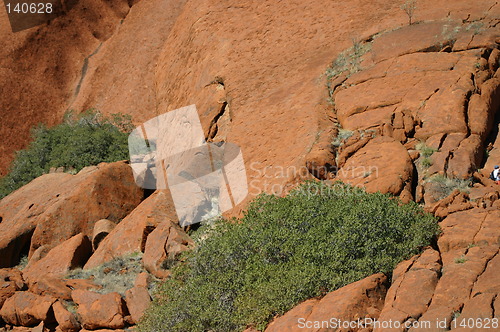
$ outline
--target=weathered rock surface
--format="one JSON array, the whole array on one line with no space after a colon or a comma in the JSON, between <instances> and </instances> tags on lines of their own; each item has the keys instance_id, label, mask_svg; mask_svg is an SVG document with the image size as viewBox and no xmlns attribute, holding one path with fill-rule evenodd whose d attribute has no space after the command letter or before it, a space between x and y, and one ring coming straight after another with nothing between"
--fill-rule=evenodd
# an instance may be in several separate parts
<instances>
[{"instance_id":1,"label":"weathered rock surface","mask_svg":"<svg viewBox=\"0 0 500 332\"><path fill-rule=\"evenodd\" d=\"M81 327L75 315L67 310L60 301L56 301L53 305L53 309L55 318L58 324L59 329L64 332L70 332L79 331Z\"/></svg>"},{"instance_id":2,"label":"weathered rock surface","mask_svg":"<svg viewBox=\"0 0 500 332\"><path fill-rule=\"evenodd\" d=\"M469 318L493 318L494 300L500 290L498 286L499 238L498 224L500 220L500 210L486 210L477 208L470 210L451 214L440 223L443 233L438 242L439 251L429 248L420 255L399 264L393 273L393 282L388 291L384 306L379 319L385 321L391 320L400 323L400 327L389 329L377 329L374 331L404 331L405 326L410 327L409 331L439 331L444 328L459 327L462 320ZM443 321L446 319L446 325L437 327L436 320ZM419 324L425 324L429 321L431 325L420 325L420 329L415 327Z\"/></svg>"},{"instance_id":3,"label":"weathered rock surface","mask_svg":"<svg viewBox=\"0 0 500 332\"><path fill-rule=\"evenodd\" d=\"M84 290L96 289L100 288L91 281L86 279L62 279L57 277L47 276L37 276L36 280L31 280L29 286L29 291L39 295L50 296L62 300L71 300L71 294L73 290L77 289Z\"/></svg>"},{"instance_id":4,"label":"weathered rock surface","mask_svg":"<svg viewBox=\"0 0 500 332\"><path fill-rule=\"evenodd\" d=\"M189 247L193 245L193 241L189 237L179 226L169 221L159 224L151 233L147 239L143 259L144 267L152 274L159 278L167 278L171 273L167 270L169 262L173 262L180 253L189 249Z\"/></svg>"},{"instance_id":5,"label":"weathered rock surface","mask_svg":"<svg viewBox=\"0 0 500 332\"><path fill-rule=\"evenodd\" d=\"M100 219L94 226L94 228L92 238L92 249L95 251L98 247L101 241L113 230L116 225L116 224L109 220L105 219Z\"/></svg>"},{"instance_id":6,"label":"weathered rock surface","mask_svg":"<svg viewBox=\"0 0 500 332\"><path fill-rule=\"evenodd\" d=\"M444 252L461 248L466 248L471 245L500 245L500 228L498 227L500 222L500 210L487 211L480 209L467 210L469 211L458 212L450 215L441 222L441 226L443 233L438 242L440 250Z\"/></svg>"},{"instance_id":7,"label":"weathered rock surface","mask_svg":"<svg viewBox=\"0 0 500 332\"><path fill-rule=\"evenodd\" d=\"M113 259L113 258L123 256L135 252L144 252L148 235L162 222L173 221L177 219L170 195L167 191L158 190L142 202L113 229L102 241L97 249L85 265L86 269L93 268Z\"/></svg>"},{"instance_id":8,"label":"weathered rock surface","mask_svg":"<svg viewBox=\"0 0 500 332\"><path fill-rule=\"evenodd\" d=\"M84 169L76 175L61 173L43 175L0 201L0 214L2 221L0 225L0 267L9 267L17 264L22 253L33 255L36 250L44 245L45 253L58 244L80 233L91 236L95 222L103 218L117 222L139 204L143 197L143 191L135 185L130 167L126 162L114 162Z\"/></svg>"},{"instance_id":9,"label":"weathered rock surface","mask_svg":"<svg viewBox=\"0 0 500 332\"><path fill-rule=\"evenodd\" d=\"M50 297L37 295L30 292L23 291L17 292L5 302L0 311L0 316L7 324L22 326L32 326L44 321L53 321L54 317L51 308L56 299Z\"/></svg>"},{"instance_id":10,"label":"weathered rock surface","mask_svg":"<svg viewBox=\"0 0 500 332\"><path fill-rule=\"evenodd\" d=\"M337 329L327 326L320 326L325 321L330 322L331 317L343 321L354 321L359 318L368 318L377 319L380 313L387 290L387 278L382 274L375 274L364 279L341 288L328 294L321 299L314 299L308 300L300 304L282 316L277 318L266 328L265 332L298 331L332 331ZM343 332L349 329L341 329Z\"/></svg>"},{"instance_id":11,"label":"weathered rock surface","mask_svg":"<svg viewBox=\"0 0 500 332\"><path fill-rule=\"evenodd\" d=\"M369 142L352 156L347 161L337 173L337 179L352 185L365 187L368 192L374 192L379 191L383 193L391 193L397 196L412 181L413 169L413 165L406 149L400 143L389 137L376 137Z\"/></svg>"},{"instance_id":12,"label":"weathered rock surface","mask_svg":"<svg viewBox=\"0 0 500 332\"><path fill-rule=\"evenodd\" d=\"M62 277L70 270L84 265L92 253L92 247L90 241L87 236L81 233L67 240L50 250L45 257L34 263L27 266L23 272L25 279L30 283L40 277Z\"/></svg>"},{"instance_id":13,"label":"weathered rock surface","mask_svg":"<svg viewBox=\"0 0 500 332\"><path fill-rule=\"evenodd\" d=\"M117 293L111 293L103 295L91 291L75 290L72 294L73 301L78 304L78 308L77 312L80 316L82 325L85 329L89 329L94 330L102 328L115 329L119 329L125 327L124 317L126 314L126 306L121 296Z\"/></svg>"},{"instance_id":14,"label":"weathered rock surface","mask_svg":"<svg viewBox=\"0 0 500 332\"><path fill-rule=\"evenodd\" d=\"M26 287L21 271L14 269L0 269L0 309L1 309L6 300L13 295L17 291L22 290Z\"/></svg>"},{"instance_id":15,"label":"weathered rock surface","mask_svg":"<svg viewBox=\"0 0 500 332\"><path fill-rule=\"evenodd\" d=\"M88 60L93 52L98 51L99 45L109 39L120 25L120 21L126 17L129 10L129 1L123 0L103 1L99 0L83 4L78 1L66 1L68 11L50 22L33 28L13 33L9 25L6 11L0 12L0 21L5 22L0 29L0 39L6 46L0 52L0 89L4 92L0 98L0 115L2 122L0 129L2 140L0 144L0 176L4 175L15 151L25 147L30 139L29 133L31 128L41 122L51 126L59 122L77 92L82 72L86 71Z\"/></svg>"},{"instance_id":16,"label":"weathered rock surface","mask_svg":"<svg viewBox=\"0 0 500 332\"><path fill-rule=\"evenodd\" d=\"M207 140L230 140L243 148L252 187L250 198L263 191L285 188L302 176L295 174L266 178L263 171L269 167L306 168L312 173L324 166L335 166L330 145L333 120L324 102L326 94L318 79L335 54L351 46L352 35L373 45L359 65L366 69L339 81L333 98L338 119L345 129L372 130L379 137L354 142L338 153L339 178L369 190L396 193L405 201L424 196L424 187L414 191L414 163L422 161L422 154L415 150L417 138L438 150L432 157L433 166L426 171L467 179L480 165L498 104L498 36L499 7L495 0L455 1L452 6L437 6L435 1L419 0L416 19L425 21L368 38L379 32L407 24L399 2L368 3L360 0L348 3L315 2L169 1L145 0L139 2L115 0L105 5L99 0L87 5L79 3L65 15L46 25L15 35L0 28L0 39L9 46L1 52L0 73L9 92L0 97L2 114L0 152L4 157L0 163L0 174L10 160L13 152L27 143L11 133L26 133L31 125L39 121L55 124L69 105L79 108L98 107L106 113L125 111L139 121L196 102ZM114 222L128 216L102 240L86 267L94 267L115 257L136 251L145 251L144 263L150 271L163 272L162 265L189 244L166 211L172 206L158 191L129 214L139 203L143 193L131 185L125 167L104 172L101 164L74 177L59 173L47 175L0 202L0 266L15 266L21 253L29 253L33 264L41 264L55 245L80 233L90 237L96 221L105 217ZM470 195L477 198L478 209L455 213L465 196L456 196L448 203L432 201L436 214L446 218L442 223L444 232L436 247L399 265L383 309L381 301L386 287L382 276L349 285L318 300L308 300L272 324L279 330L285 329L299 317L328 318L333 314L350 319L360 316L393 318L402 322L420 318L450 317L461 310L463 317L492 316L497 307L498 245L496 193L476 191ZM76 289L85 329L122 328L130 318L118 294L101 295ZM30 285L31 292L67 297L67 282L48 278ZM20 317L13 301L24 294L9 299L8 316L33 325L42 320L19 306ZM67 312L56 303L52 306L57 320L71 322L65 329L76 328ZM133 322L144 307L133 308L142 301L128 300ZM365 170L362 174L348 175L354 167L378 167L378 174ZM500 147L496 142L485 167L491 169ZM139 295L129 291L129 296L147 300L143 285ZM14 288L9 281L7 298ZM318 179L330 176L318 172ZM97 171L105 174L92 179Z\"/></svg>"},{"instance_id":17,"label":"weathered rock surface","mask_svg":"<svg viewBox=\"0 0 500 332\"><path fill-rule=\"evenodd\" d=\"M150 295L146 287L140 286L134 286L134 287L126 291L125 295L125 299L127 306L129 312L134 323L138 323L144 314L144 313L149 306L152 300Z\"/></svg>"}]
</instances>

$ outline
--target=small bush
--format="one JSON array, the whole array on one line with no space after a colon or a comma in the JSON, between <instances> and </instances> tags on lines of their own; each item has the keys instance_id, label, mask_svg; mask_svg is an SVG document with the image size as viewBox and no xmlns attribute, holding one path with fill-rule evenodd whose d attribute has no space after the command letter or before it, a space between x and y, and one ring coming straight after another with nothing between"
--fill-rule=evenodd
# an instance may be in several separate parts
<instances>
[{"instance_id":1,"label":"small bush","mask_svg":"<svg viewBox=\"0 0 500 332\"><path fill-rule=\"evenodd\" d=\"M455 258L454 262L457 264L464 264L468 259L464 256L466 255L461 255L460 257L456 258Z\"/></svg>"},{"instance_id":2,"label":"small bush","mask_svg":"<svg viewBox=\"0 0 500 332\"><path fill-rule=\"evenodd\" d=\"M416 145L416 151L417 149L420 153L420 155L426 158L430 157L433 153L439 151L426 145L425 143L421 142Z\"/></svg>"},{"instance_id":3,"label":"small bush","mask_svg":"<svg viewBox=\"0 0 500 332\"><path fill-rule=\"evenodd\" d=\"M371 47L371 43L356 41L358 40L353 40L353 46L339 54L337 57L327 69L326 71L327 87L329 92L330 102L333 103L333 93L334 88L332 85L332 81L341 74L345 73L349 76L361 70L361 62L363 55L370 51Z\"/></svg>"},{"instance_id":4,"label":"small bush","mask_svg":"<svg viewBox=\"0 0 500 332\"><path fill-rule=\"evenodd\" d=\"M409 25L412 25L413 21L414 14L417 7L417 1L415 0L407 0L402 6L401 4L401 9L406 13L409 19Z\"/></svg>"},{"instance_id":5,"label":"small bush","mask_svg":"<svg viewBox=\"0 0 500 332\"><path fill-rule=\"evenodd\" d=\"M139 273L144 272L141 261L142 257L142 253L139 252L121 257L118 257L95 268L86 270L80 268L71 271L65 278L72 279L93 279L93 281L96 285L101 287L94 290L98 293L105 294L113 292L117 292L124 296L126 291L134 286L135 279Z\"/></svg>"},{"instance_id":6,"label":"small bush","mask_svg":"<svg viewBox=\"0 0 500 332\"><path fill-rule=\"evenodd\" d=\"M429 168L433 164L431 159L427 157L423 157L421 161L421 166L424 168Z\"/></svg>"},{"instance_id":7,"label":"small bush","mask_svg":"<svg viewBox=\"0 0 500 332\"><path fill-rule=\"evenodd\" d=\"M14 267L22 271L27 266L29 262L28 257L27 255L23 255L20 259L20 260L17 266Z\"/></svg>"},{"instance_id":8,"label":"small bush","mask_svg":"<svg viewBox=\"0 0 500 332\"><path fill-rule=\"evenodd\" d=\"M338 134L334 139L332 143L333 146L338 147L342 145L345 141L351 137L354 133L353 131L348 130L340 128L339 129Z\"/></svg>"},{"instance_id":9,"label":"small bush","mask_svg":"<svg viewBox=\"0 0 500 332\"><path fill-rule=\"evenodd\" d=\"M431 182L437 185L437 191L440 192L438 199L444 198L448 196L456 189L462 192L466 192L468 193L472 184L470 180L466 180L454 178L449 178L440 174L430 177L427 181Z\"/></svg>"},{"instance_id":10,"label":"small bush","mask_svg":"<svg viewBox=\"0 0 500 332\"><path fill-rule=\"evenodd\" d=\"M155 300L139 327L143 331L239 331L250 325L263 329L274 316L284 313L303 300L321 295L377 272L390 273L398 262L415 254L438 233L437 221L429 214L424 213L416 203L404 204L381 193L369 194L360 189L341 184L330 186L323 183L307 182L283 198L264 194L253 201L241 220L226 221L221 219L214 224L200 228L196 249L187 255L185 264L179 264L173 270L173 277L162 284L155 296Z\"/></svg>"},{"instance_id":11,"label":"small bush","mask_svg":"<svg viewBox=\"0 0 500 332\"><path fill-rule=\"evenodd\" d=\"M96 165L101 162L111 162L128 159L128 134L133 128L130 116L115 114L108 118L95 111L91 110L78 115L68 112L65 116L63 123L52 128L48 128L41 124L32 130L32 143L24 150L18 151L15 159L8 174L0 180L0 199L45 173L49 172L51 167L62 167L75 173L87 166Z\"/></svg>"}]
</instances>

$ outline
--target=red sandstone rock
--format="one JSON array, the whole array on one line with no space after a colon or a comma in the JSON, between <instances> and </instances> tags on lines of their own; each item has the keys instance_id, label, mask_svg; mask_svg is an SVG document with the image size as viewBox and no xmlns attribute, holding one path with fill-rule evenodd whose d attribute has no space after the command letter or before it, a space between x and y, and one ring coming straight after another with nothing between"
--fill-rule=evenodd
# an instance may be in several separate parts
<instances>
[{"instance_id":1,"label":"red sandstone rock","mask_svg":"<svg viewBox=\"0 0 500 332\"><path fill-rule=\"evenodd\" d=\"M60 301L56 301L53 305L53 309L55 318L58 324L58 328L64 332L72 332L80 330L80 325L75 315L67 310Z\"/></svg>"},{"instance_id":2,"label":"red sandstone rock","mask_svg":"<svg viewBox=\"0 0 500 332\"><path fill-rule=\"evenodd\" d=\"M447 256L443 256L443 274L438 283L428 309L419 320L433 321L440 320L447 318L449 323L453 313L459 311L469 299L475 280L482 274L488 262L498 251L498 247L491 246L489 247L471 247L465 255L462 250L458 250L450 251Z\"/></svg>"},{"instance_id":3,"label":"red sandstone rock","mask_svg":"<svg viewBox=\"0 0 500 332\"><path fill-rule=\"evenodd\" d=\"M337 178L345 182L353 185L365 187L368 192L373 192L380 191L384 193L391 193L397 195L403 190L407 183L410 183L413 171L413 165L406 149L398 142L388 137L376 137L353 155L343 166L338 172Z\"/></svg>"},{"instance_id":4,"label":"red sandstone rock","mask_svg":"<svg viewBox=\"0 0 500 332\"><path fill-rule=\"evenodd\" d=\"M377 319L383 304L383 300L387 290L387 278L382 274L375 274L364 279L341 288L328 294L320 300L308 300L300 304L282 316L276 319L266 328L266 332L283 331L303 331L304 327L300 327L298 319L302 318L306 321L316 322L329 321L331 317L349 321L367 317ZM332 329L324 328L312 327L305 330L316 331L329 331Z\"/></svg>"},{"instance_id":5,"label":"red sandstone rock","mask_svg":"<svg viewBox=\"0 0 500 332\"><path fill-rule=\"evenodd\" d=\"M136 286L126 291L125 296L125 300L133 322L136 324L140 321L145 311L149 306L151 302L151 298L149 293L146 287Z\"/></svg>"},{"instance_id":6,"label":"red sandstone rock","mask_svg":"<svg viewBox=\"0 0 500 332\"><path fill-rule=\"evenodd\" d=\"M23 272L25 277L28 282L34 281L39 277L44 277L51 276L60 277L67 273L70 270L78 267L82 267L90 256L92 251L92 247L89 238L82 233L80 233L53 248L45 257L26 268Z\"/></svg>"},{"instance_id":7,"label":"red sandstone rock","mask_svg":"<svg viewBox=\"0 0 500 332\"><path fill-rule=\"evenodd\" d=\"M130 166L125 162L116 162L109 164L104 164L82 171L78 175L62 174L48 174L40 177L0 201L0 215L2 219L0 226L0 267L12 266L17 263L22 248L29 248L32 255L37 248L45 245L47 250L79 233L91 236L95 222L104 217L117 222L131 211L142 200L143 192L134 182Z\"/></svg>"},{"instance_id":8,"label":"red sandstone rock","mask_svg":"<svg viewBox=\"0 0 500 332\"><path fill-rule=\"evenodd\" d=\"M477 134L484 139L491 129L494 122L495 111L500 105L499 99L500 95L500 79L493 78L481 85L481 94L474 94L470 99L468 109L469 126L472 134Z\"/></svg>"},{"instance_id":9,"label":"red sandstone rock","mask_svg":"<svg viewBox=\"0 0 500 332\"><path fill-rule=\"evenodd\" d=\"M94 251L97 249L101 241L113 230L116 225L115 223L106 219L101 219L95 224L92 236L92 247Z\"/></svg>"},{"instance_id":10,"label":"red sandstone rock","mask_svg":"<svg viewBox=\"0 0 500 332\"><path fill-rule=\"evenodd\" d=\"M15 294L16 291L23 290L25 286L24 280L21 271L14 269L0 269L0 309L1 309L6 300Z\"/></svg>"},{"instance_id":11,"label":"red sandstone rock","mask_svg":"<svg viewBox=\"0 0 500 332\"><path fill-rule=\"evenodd\" d=\"M5 302L0 311L0 317L6 322L13 325L30 326L40 323L42 321L46 321L48 322L53 321L53 315L50 309L55 301L55 299L51 297L41 296L28 292L23 291L21 292L17 292Z\"/></svg>"},{"instance_id":12,"label":"red sandstone rock","mask_svg":"<svg viewBox=\"0 0 500 332\"><path fill-rule=\"evenodd\" d=\"M468 178L474 173L481 161L484 153L482 147L481 136L473 134L461 142L460 145L448 162L448 167L447 172L448 176L458 178Z\"/></svg>"},{"instance_id":13,"label":"red sandstone rock","mask_svg":"<svg viewBox=\"0 0 500 332\"><path fill-rule=\"evenodd\" d=\"M46 276L37 276L36 280L30 281L29 287L29 291L39 295L43 295L53 297L58 299L67 300L71 300L71 292L76 289L85 290L101 288L97 285L96 285L89 280L81 279L61 279L56 277Z\"/></svg>"},{"instance_id":14,"label":"red sandstone rock","mask_svg":"<svg viewBox=\"0 0 500 332\"><path fill-rule=\"evenodd\" d=\"M472 244L491 245L498 244L500 236L497 226L498 220L500 220L500 211L486 211L478 208L470 210L456 213L450 215L440 223L443 230L443 235L439 238L438 243L441 253L446 252L453 249L464 248Z\"/></svg>"},{"instance_id":15,"label":"red sandstone rock","mask_svg":"<svg viewBox=\"0 0 500 332\"><path fill-rule=\"evenodd\" d=\"M119 329L124 327L124 317L126 314L126 310L124 302L118 293L111 293L103 295L91 291L79 290L74 290L72 294L73 301L78 304L78 308L77 312L80 316L82 325L85 329L95 330L100 328Z\"/></svg>"},{"instance_id":16,"label":"red sandstone rock","mask_svg":"<svg viewBox=\"0 0 500 332\"><path fill-rule=\"evenodd\" d=\"M139 205L112 230L100 244L98 248L85 265L85 269L93 268L113 259L128 254L145 250L146 240L148 236L158 224L165 220L175 220L177 219L170 195L167 191L156 191Z\"/></svg>"},{"instance_id":17,"label":"red sandstone rock","mask_svg":"<svg viewBox=\"0 0 500 332\"><path fill-rule=\"evenodd\" d=\"M129 10L129 2L125 0L99 1L84 3L68 1L68 12L51 21L50 24L43 24L24 31L13 33L9 25L6 12L2 13L2 21L6 23L0 28L0 40L10 47L0 50L0 63L1 90L10 93L3 93L0 99L0 116L2 120L0 127L1 145L0 176L5 174L6 168L14 156L14 151L24 148L30 140L29 130L40 122L50 125L60 122L64 113L75 94L85 61L93 52L98 51L99 44L109 39L120 25L120 21L126 17ZM19 91L31 91L20 98ZM61 62L62 57L68 60ZM31 66L35 62L37 66Z\"/></svg>"},{"instance_id":18,"label":"red sandstone rock","mask_svg":"<svg viewBox=\"0 0 500 332\"><path fill-rule=\"evenodd\" d=\"M177 255L182 252L188 250L189 246L193 244L192 240L177 225L167 221L162 223L149 235L147 240L143 258L144 267L152 274L159 278L169 277L170 273L165 265L169 259L169 261L174 261Z\"/></svg>"},{"instance_id":19,"label":"red sandstone rock","mask_svg":"<svg viewBox=\"0 0 500 332\"><path fill-rule=\"evenodd\" d=\"M384 306L379 318L380 321L386 321L393 320L402 323L412 318L417 319L426 311L434 293L434 290L438 282L441 270L440 256L438 252L432 249L427 249L418 257L413 259L409 266L404 266L404 272L393 276L393 282L387 293ZM402 329L375 329L375 331L402 331ZM406 265L406 261L399 265ZM418 296L413 295L418 294Z\"/></svg>"}]
</instances>

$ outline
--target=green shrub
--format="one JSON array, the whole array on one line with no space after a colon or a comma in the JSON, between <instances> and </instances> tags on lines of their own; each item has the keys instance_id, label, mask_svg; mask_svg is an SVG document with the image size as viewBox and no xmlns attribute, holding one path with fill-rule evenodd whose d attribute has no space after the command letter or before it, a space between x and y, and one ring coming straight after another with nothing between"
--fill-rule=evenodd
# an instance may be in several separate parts
<instances>
[{"instance_id":1,"label":"green shrub","mask_svg":"<svg viewBox=\"0 0 500 332\"><path fill-rule=\"evenodd\" d=\"M425 144L426 143L421 142L416 145L416 149L420 152L420 155L426 158L430 157L435 152L437 152L437 150L430 147Z\"/></svg>"},{"instance_id":2,"label":"green shrub","mask_svg":"<svg viewBox=\"0 0 500 332\"><path fill-rule=\"evenodd\" d=\"M0 180L0 199L39 176L49 171L53 167L63 167L76 173L85 166L96 165L101 162L110 162L128 159L128 134L133 128L130 116L115 114L108 118L93 110L89 110L77 116L71 111L66 114L62 124L50 128L40 125L32 130L32 141L25 150L18 151L15 159L8 174Z\"/></svg>"},{"instance_id":3,"label":"green shrub","mask_svg":"<svg viewBox=\"0 0 500 332\"><path fill-rule=\"evenodd\" d=\"M113 292L117 292L124 296L125 291L133 287L136 278L138 274L145 271L141 264L142 252L137 252L126 256L118 257L95 268L85 270L80 268L70 271L66 277L69 279L87 279L91 278L95 284L102 287L94 290L99 293L105 294Z\"/></svg>"},{"instance_id":4,"label":"green shrub","mask_svg":"<svg viewBox=\"0 0 500 332\"><path fill-rule=\"evenodd\" d=\"M455 258L454 262L457 264L464 264L468 259L464 256L466 255L461 255L460 257L456 258Z\"/></svg>"},{"instance_id":5,"label":"green shrub","mask_svg":"<svg viewBox=\"0 0 500 332\"><path fill-rule=\"evenodd\" d=\"M330 186L323 183L307 182L284 197L262 194L252 202L241 220L217 220L213 225L201 227L196 238L197 247L185 257L185 263L174 266L172 277L162 284L155 296L155 301L139 326L142 331L232 331L243 330L249 324L261 329L276 315L284 313L303 300L324 294L377 272L390 273L398 262L415 254L438 233L437 222L431 215L424 213L416 203L404 204L381 193L369 194L360 189L341 184Z\"/></svg>"},{"instance_id":6,"label":"green shrub","mask_svg":"<svg viewBox=\"0 0 500 332\"><path fill-rule=\"evenodd\" d=\"M345 129L339 128L338 133L338 134L334 139L332 143L333 146L338 147L340 146L354 134L354 131L347 130Z\"/></svg>"},{"instance_id":7,"label":"green shrub","mask_svg":"<svg viewBox=\"0 0 500 332\"><path fill-rule=\"evenodd\" d=\"M333 105L333 98L334 86L332 86L332 81L344 73L349 77L353 74L360 71L362 69L361 67L362 57L371 50L371 43L367 42L363 42L352 39L353 46L345 51L341 52L327 69L325 73L327 81L327 86L329 94L329 100Z\"/></svg>"},{"instance_id":8,"label":"green shrub","mask_svg":"<svg viewBox=\"0 0 500 332\"><path fill-rule=\"evenodd\" d=\"M431 159L428 157L423 157L421 161L421 166L424 168L429 168L433 164Z\"/></svg>"},{"instance_id":9,"label":"green shrub","mask_svg":"<svg viewBox=\"0 0 500 332\"><path fill-rule=\"evenodd\" d=\"M28 264L29 260L27 255L22 255L24 256L21 256L20 260L17 266L15 266L15 268L21 270L21 271L25 269Z\"/></svg>"},{"instance_id":10,"label":"green shrub","mask_svg":"<svg viewBox=\"0 0 500 332\"><path fill-rule=\"evenodd\" d=\"M436 184L435 190L439 192L439 196L438 199L442 199L448 196L456 189L462 192L466 192L468 193L470 189L472 184L470 180L459 179L455 178L449 178L445 176L439 174L431 177L426 181Z\"/></svg>"}]
</instances>

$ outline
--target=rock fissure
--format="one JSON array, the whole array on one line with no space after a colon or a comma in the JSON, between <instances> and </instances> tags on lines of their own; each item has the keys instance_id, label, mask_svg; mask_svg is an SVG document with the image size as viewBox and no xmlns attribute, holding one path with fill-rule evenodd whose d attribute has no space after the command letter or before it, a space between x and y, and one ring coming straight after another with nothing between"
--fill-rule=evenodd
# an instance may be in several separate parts
<instances>
[{"instance_id":1,"label":"rock fissure","mask_svg":"<svg viewBox=\"0 0 500 332\"><path fill-rule=\"evenodd\" d=\"M475 239L477 235L481 230L484 222L488 216L488 215L486 212L484 215L484 218L482 219L477 231L473 236L472 239L472 243L475 243Z\"/></svg>"},{"instance_id":2,"label":"rock fissure","mask_svg":"<svg viewBox=\"0 0 500 332\"><path fill-rule=\"evenodd\" d=\"M220 108L220 110L214 117L210 123L208 133L206 138L205 138L207 142L211 142L215 137L217 134L219 130L218 123L219 119L225 114L228 103L224 101Z\"/></svg>"},{"instance_id":3,"label":"rock fissure","mask_svg":"<svg viewBox=\"0 0 500 332\"><path fill-rule=\"evenodd\" d=\"M80 91L83 80L84 80L87 73L90 58L98 53L103 43L101 42L98 46L91 54L84 58L84 62L83 63L79 80L76 86L73 98L73 100L77 97Z\"/></svg>"},{"instance_id":4,"label":"rock fissure","mask_svg":"<svg viewBox=\"0 0 500 332\"><path fill-rule=\"evenodd\" d=\"M490 262L499 254L500 250L497 250L497 252L495 254L490 257L488 257L481 272L479 273L478 274L473 282L471 287L470 289L469 298L471 297L474 287L481 276L487 269Z\"/></svg>"}]
</instances>

